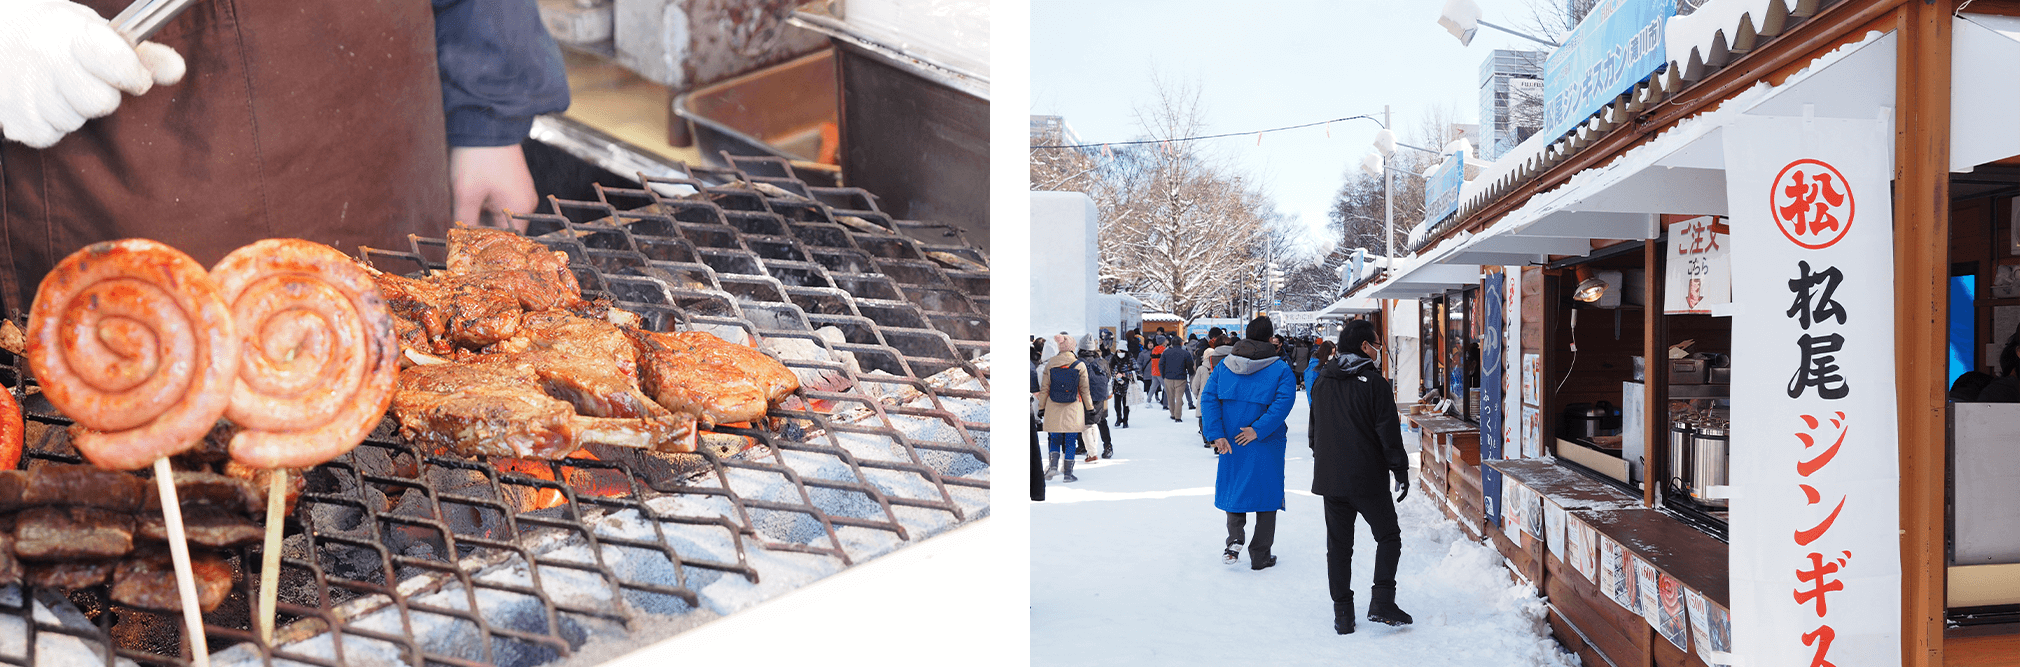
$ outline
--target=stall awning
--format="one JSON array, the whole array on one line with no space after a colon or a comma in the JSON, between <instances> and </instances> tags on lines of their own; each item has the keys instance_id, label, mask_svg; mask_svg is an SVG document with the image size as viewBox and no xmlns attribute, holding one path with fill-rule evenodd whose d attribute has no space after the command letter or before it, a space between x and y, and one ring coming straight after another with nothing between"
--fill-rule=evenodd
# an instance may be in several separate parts
<instances>
[{"instance_id":1,"label":"stall awning","mask_svg":"<svg viewBox=\"0 0 2020 667\"><path fill-rule=\"evenodd\" d=\"M1320 311L1319 318L1339 320L1348 315L1355 314L1373 312L1380 310L1380 303L1372 298L1351 296L1340 300Z\"/></svg>"},{"instance_id":2,"label":"stall awning","mask_svg":"<svg viewBox=\"0 0 2020 667\"><path fill-rule=\"evenodd\" d=\"M1962 14L1953 19L1952 95L1950 139L1951 171L1968 173L1977 165L2020 155L2020 123L2013 122L2013 110L2020 107L2020 86L2014 86L2011 73L2020 62L2020 17Z\"/></svg>"},{"instance_id":3,"label":"stall awning","mask_svg":"<svg viewBox=\"0 0 2020 667\"><path fill-rule=\"evenodd\" d=\"M1872 35L1825 56L1776 87L1759 86L1739 94L1716 109L1691 118L1608 163L1576 175L1563 186L1535 196L1485 230L1436 255L1432 261L1458 265L1529 264L1550 255L1588 255L1594 240L1648 240L1661 235L1659 214L1728 215L1722 128L1738 115L1872 118L1893 106L1894 86L1871 83L1894 80L1894 34ZM1998 48L2011 52L2006 63L2020 60L2020 19L1993 16L2011 33L2000 33ZM2001 158L2020 153L2020 125L2001 118L2002 129L2011 135L2012 146L1997 149ZM2020 88L2005 92L2013 98L2006 110L2020 105ZM1995 32L1977 25L1981 37Z\"/></svg>"}]
</instances>

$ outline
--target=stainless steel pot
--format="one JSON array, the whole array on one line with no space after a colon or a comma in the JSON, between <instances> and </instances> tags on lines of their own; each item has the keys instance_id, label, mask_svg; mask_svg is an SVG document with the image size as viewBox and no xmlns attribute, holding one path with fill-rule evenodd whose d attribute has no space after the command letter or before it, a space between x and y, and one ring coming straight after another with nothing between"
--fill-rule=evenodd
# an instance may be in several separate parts
<instances>
[{"instance_id":1,"label":"stainless steel pot","mask_svg":"<svg viewBox=\"0 0 2020 667\"><path fill-rule=\"evenodd\" d=\"M1690 462L1691 475L1689 479L1691 496L1701 504L1718 507L1728 507L1728 502L1725 498L1712 499L1704 497L1704 493L1710 486L1726 486L1729 479L1728 468L1729 444L1728 423L1721 421L1698 425L1692 439Z\"/></svg>"},{"instance_id":2,"label":"stainless steel pot","mask_svg":"<svg viewBox=\"0 0 2020 667\"><path fill-rule=\"evenodd\" d=\"M1676 419L1670 424L1667 478L1672 491L1683 494L1692 493L1687 479L1690 474L1689 451L1692 446L1691 440L1694 434L1694 428L1688 420Z\"/></svg>"}]
</instances>

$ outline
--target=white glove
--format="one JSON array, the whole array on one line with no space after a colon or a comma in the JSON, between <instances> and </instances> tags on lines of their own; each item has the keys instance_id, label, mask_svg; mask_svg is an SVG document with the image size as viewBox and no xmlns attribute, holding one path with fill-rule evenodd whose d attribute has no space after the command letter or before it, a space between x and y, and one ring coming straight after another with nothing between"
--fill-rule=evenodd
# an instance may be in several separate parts
<instances>
[{"instance_id":1,"label":"white glove","mask_svg":"<svg viewBox=\"0 0 2020 667\"><path fill-rule=\"evenodd\" d=\"M121 102L120 90L137 96L146 93L154 84L169 85L178 82L185 72L185 61L171 48L149 41L132 47L95 11L67 0L0 0L0 63L8 64L0 70L0 127L5 137L38 149L49 147L89 119L111 114Z\"/></svg>"}]
</instances>

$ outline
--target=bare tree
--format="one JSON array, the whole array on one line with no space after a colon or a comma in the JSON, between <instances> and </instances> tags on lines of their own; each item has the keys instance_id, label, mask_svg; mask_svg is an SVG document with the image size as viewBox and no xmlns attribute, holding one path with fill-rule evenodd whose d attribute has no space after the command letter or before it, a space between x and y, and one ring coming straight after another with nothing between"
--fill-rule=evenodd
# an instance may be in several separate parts
<instances>
[{"instance_id":1,"label":"bare tree","mask_svg":"<svg viewBox=\"0 0 2020 667\"><path fill-rule=\"evenodd\" d=\"M1275 212L1265 195L1245 176L1226 167L1196 142L1175 140L1204 134L1205 113L1196 84L1172 84L1152 73L1153 99L1137 108L1136 121L1145 138L1156 143L1142 146L1117 161L1108 179L1115 190L1113 216L1104 215L1100 238L1103 283L1134 292L1149 304L1189 319L1209 312L1229 310L1237 298L1252 292L1261 279L1266 230Z\"/></svg>"},{"instance_id":2,"label":"bare tree","mask_svg":"<svg viewBox=\"0 0 2020 667\"><path fill-rule=\"evenodd\" d=\"M1329 211L1329 229L1338 235L1340 252L1350 252L1354 248L1365 248L1370 256L1383 256L1387 251L1384 191L1384 179L1354 170L1347 173ZM1408 235L1410 229L1423 219L1426 173L1438 165L1444 156L1405 148L1398 151L1390 160L1390 168L1395 170L1393 185L1396 253L1400 256L1409 252ZM1447 107L1433 107L1403 142L1438 150L1458 136L1454 121L1458 113Z\"/></svg>"}]
</instances>

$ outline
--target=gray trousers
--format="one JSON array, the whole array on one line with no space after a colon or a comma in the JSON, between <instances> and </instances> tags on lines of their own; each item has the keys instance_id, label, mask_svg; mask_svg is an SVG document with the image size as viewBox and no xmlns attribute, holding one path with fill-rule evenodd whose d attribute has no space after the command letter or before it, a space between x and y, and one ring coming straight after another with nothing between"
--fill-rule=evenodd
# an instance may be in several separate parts
<instances>
[{"instance_id":1,"label":"gray trousers","mask_svg":"<svg viewBox=\"0 0 2020 667\"><path fill-rule=\"evenodd\" d=\"M1172 418L1176 420L1182 419L1186 405L1186 381L1182 379L1163 379L1166 391L1166 403Z\"/></svg>"},{"instance_id":2,"label":"gray trousers","mask_svg":"<svg viewBox=\"0 0 2020 667\"><path fill-rule=\"evenodd\" d=\"M1256 512L1257 518L1256 530L1252 540L1248 540L1248 550L1252 561L1269 558L1273 544L1277 515L1276 511ZM1227 547L1243 544L1247 515L1242 513L1227 512L1228 537L1226 543Z\"/></svg>"}]
</instances>

